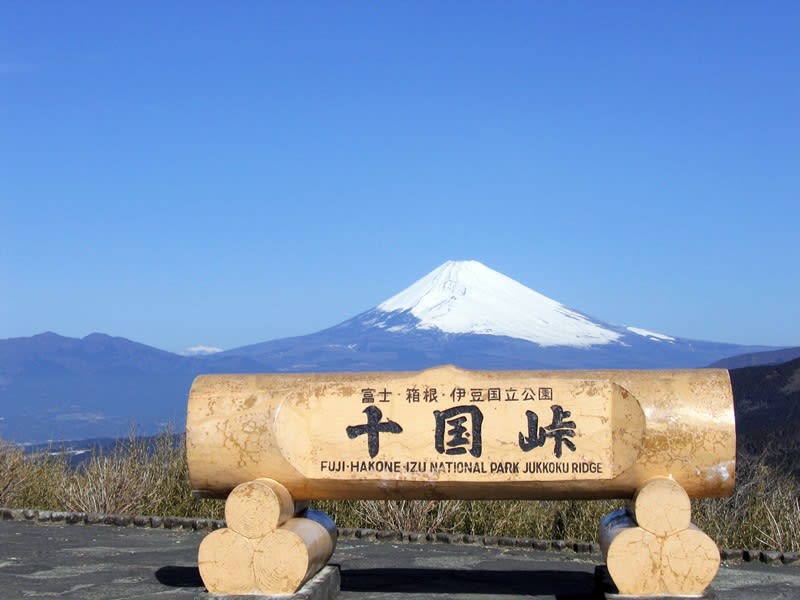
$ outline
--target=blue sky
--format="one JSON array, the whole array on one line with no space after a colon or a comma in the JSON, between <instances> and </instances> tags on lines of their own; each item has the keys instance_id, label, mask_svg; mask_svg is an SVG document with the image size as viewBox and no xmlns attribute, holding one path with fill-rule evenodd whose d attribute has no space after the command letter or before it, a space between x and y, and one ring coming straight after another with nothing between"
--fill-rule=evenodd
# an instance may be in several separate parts
<instances>
[{"instance_id":1,"label":"blue sky","mask_svg":"<svg viewBox=\"0 0 800 600\"><path fill-rule=\"evenodd\" d=\"M225 348L323 329L381 302L448 259L476 259L571 307L611 322L694 338L741 343L800 345L800 233L800 4L793 2L189 2L1 2L0 11L0 339L51 331L79 337L98 330L174 351L199 344Z\"/></svg>"}]
</instances>

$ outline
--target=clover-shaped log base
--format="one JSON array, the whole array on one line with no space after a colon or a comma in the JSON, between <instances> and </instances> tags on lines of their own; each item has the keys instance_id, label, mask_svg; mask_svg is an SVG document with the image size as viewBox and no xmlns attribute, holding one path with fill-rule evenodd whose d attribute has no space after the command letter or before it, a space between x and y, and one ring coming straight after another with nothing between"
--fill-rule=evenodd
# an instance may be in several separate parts
<instances>
[{"instance_id":1,"label":"clover-shaped log base","mask_svg":"<svg viewBox=\"0 0 800 600\"><path fill-rule=\"evenodd\" d=\"M603 518L600 525L600 544L609 574L620 594L635 596L702 596L717 573L720 563L720 553L714 541L690 522L690 503L687 493L671 479L654 479L647 483L637 494L627 509L611 512Z\"/></svg>"},{"instance_id":2,"label":"clover-shaped log base","mask_svg":"<svg viewBox=\"0 0 800 600\"><path fill-rule=\"evenodd\" d=\"M292 594L323 568L332 554L336 543L336 529L332 520L324 513L307 509L294 503L285 488L272 480L260 479L242 484L232 491L226 503L225 511L228 528L216 530L204 538L198 551L198 565L203 582L210 593L238 595Z\"/></svg>"}]
</instances>

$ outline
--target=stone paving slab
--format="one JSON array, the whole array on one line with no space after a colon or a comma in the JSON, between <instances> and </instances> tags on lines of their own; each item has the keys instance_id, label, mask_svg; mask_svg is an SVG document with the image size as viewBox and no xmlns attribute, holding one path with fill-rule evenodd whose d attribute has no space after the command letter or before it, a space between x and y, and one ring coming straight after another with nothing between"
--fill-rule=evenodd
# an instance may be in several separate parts
<instances>
[{"instance_id":1,"label":"stone paving slab","mask_svg":"<svg viewBox=\"0 0 800 600\"><path fill-rule=\"evenodd\" d=\"M196 564L196 552L205 531L73 524L35 521L0 521L0 599L46 597L103 600L190 598L206 600L214 597L205 592ZM600 555L567 551L542 551L531 548L444 543L418 543L342 537L331 562L341 567L341 600L411 600L437 598L456 598L460 600L507 600L523 598L562 600L596 600L604 597L593 575ZM712 587L715 598L737 600L800 600L800 566L739 562L723 566Z\"/></svg>"}]
</instances>

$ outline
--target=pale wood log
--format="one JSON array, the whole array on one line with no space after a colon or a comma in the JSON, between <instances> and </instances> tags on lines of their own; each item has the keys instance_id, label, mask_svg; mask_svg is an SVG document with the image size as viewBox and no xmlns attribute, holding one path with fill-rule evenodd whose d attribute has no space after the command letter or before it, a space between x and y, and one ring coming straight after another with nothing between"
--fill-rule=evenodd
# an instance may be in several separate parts
<instances>
[{"instance_id":1,"label":"pale wood log","mask_svg":"<svg viewBox=\"0 0 800 600\"><path fill-rule=\"evenodd\" d=\"M674 595L702 595L706 590L718 572L720 564L720 553L718 548L711 538L693 525L691 527L667 537L664 542L663 551L663 560L661 577L664 584L664 593Z\"/></svg>"},{"instance_id":2,"label":"pale wood log","mask_svg":"<svg viewBox=\"0 0 800 600\"><path fill-rule=\"evenodd\" d=\"M284 485L295 499L521 498L530 499L631 498L649 479L671 477L692 497L726 496L733 490L735 466L735 425L729 376L726 370L709 369L658 371L477 372L444 367L413 373L341 373L199 376L190 393L187 421L187 451L192 487L203 497L225 497L237 484L266 476ZM467 406L483 410L483 446L479 455L448 455L434 444L434 412ZM554 439L533 440L539 429L527 429L526 410L537 414L540 428L556 421L550 406L559 405L572 414L564 420L575 423L574 451L565 445L562 456L554 457ZM404 429L381 432L374 456L367 453L367 435L352 429L367 422L366 408L380 409L380 423L396 423ZM436 404L406 402L407 391L416 389L420 395L428 388L440 391ZM520 398L526 388L553 392L530 401ZM488 402L489 390L502 390L503 401ZM364 390L374 391L374 404L363 403ZM471 403L472 390L483 391L482 402ZM449 395L457 388L467 393L459 402ZM515 402L505 402L507 390L516 390ZM440 460L453 470L431 469ZM527 440L528 450L517 444L518 434ZM378 394L384 390L392 394L384 404ZM427 470L414 469L417 464L427 465ZM538 468L564 467L564 471Z\"/></svg>"},{"instance_id":3,"label":"pale wood log","mask_svg":"<svg viewBox=\"0 0 800 600\"><path fill-rule=\"evenodd\" d=\"M607 514L600 522L600 544L609 574L620 594L637 595L655 595L663 593L664 589L660 574L662 549L665 540L637 526L632 517L625 509Z\"/></svg>"},{"instance_id":4,"label":"pale wood log","mask_svg":"<svg viewBox=\"0 0 800 600\"><path fill-rule=\"evenodd\" d=\"M290 594L295 592L302 584L308 572L308 551L301 538L292 532L280 528L256 541L256 546L253 560L254 572L258 588L263 594Z\"/></svg>"},{"instance_id":5,"label":"pale wood log","mask_svg":"<svg viewBox=\"0 0 800 600\"><path fill-rule=\"evenodd\" d=\"M629 505L629 509L633 516L638 526L658 536L667 536L689 528L691 520L691 504L689 496L681 486L672 479L664 478L659 478L647 482L635 495Z\"/></svg>"},{"instance_id":6,"label":"pale wood log","mask_svg":"<svg viewBox=\"0 0 800 600\"><path fill-rule=\"evenodd\" d=\"M226 528L213 531L202 540L198 552L198 565L201 577L210 594L254 594L258 592L253 566L253 559L255 548L254 541Z\"/></svg>"},{"instance_id":7,"label":"pale wood log","mask_svg":"<svg viewBox=\"0 0 800 600\"><path fill-rule=\"evenodd\" d=\"M308 510L307 517L290 519L275 531L256 541L253 562L255 577L259 591L264 594L289 594L294 592L306 581L317 573L325 565L335 549L336 533L335 526L326 514Z\"/></svg>"},{"instance_id":8,"label":"pale wood log","mask_svg":"<svg viewBox=\"0 0 800 600\"><path fill-rule=\"evenodd\" d=\"M295 504L291 496L284 486L273 480L264 478L239 484L229 495L225 504L225 518L228 527L239 534L249 538L259 538L276 530L279 526L293 517L296 509Z\"/></svg>"}]
</instances>

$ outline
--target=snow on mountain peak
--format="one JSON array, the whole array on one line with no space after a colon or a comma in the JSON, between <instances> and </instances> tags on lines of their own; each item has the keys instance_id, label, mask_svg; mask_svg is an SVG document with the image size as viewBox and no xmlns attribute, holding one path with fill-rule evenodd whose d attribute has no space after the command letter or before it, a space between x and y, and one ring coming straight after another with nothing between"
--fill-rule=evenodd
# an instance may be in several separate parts
<instances>
[{"instance_id":1,"label":"snow on mountain peak","mask_svg":"<svg viewBox=\"0 0 800 600\"><path fill-rule=\"evenodd\" d=\"M448 261L401 292L376 307L378 311L388 313L408 311L419 320L415 327L422 329L437 329L450 333L469 333L506 336L526 340L544 346L561 346L586 347L611 343L621 337L620 333L610 330L567 308L559 303L476 261Z\"/></svg>"},{"instance_id":2,"label":"snow on mountain peak","mask_svg":"<svg viewBox=\"0 0 800 600\"><path fill-rule=\"evenodd\" d=\"M627 330L633 333L650 339L653 341L663 341L674 342L675 338L667 335L650 331L642 328L634 327L626 327Z\"/></svg>"}]
</instances>

